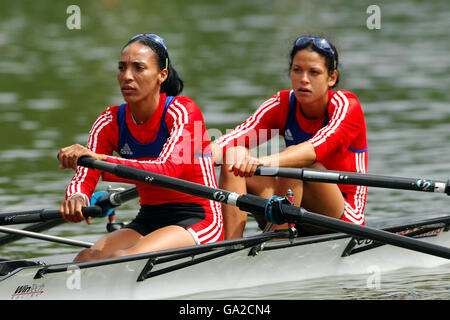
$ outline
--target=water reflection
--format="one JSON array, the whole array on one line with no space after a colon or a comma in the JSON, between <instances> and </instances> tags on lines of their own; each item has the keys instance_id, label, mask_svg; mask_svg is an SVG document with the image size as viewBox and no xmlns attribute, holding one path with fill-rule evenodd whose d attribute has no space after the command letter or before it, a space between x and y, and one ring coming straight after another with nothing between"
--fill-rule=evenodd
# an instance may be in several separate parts
<instances>
[{"instance_id":1,"label":"water reflection","mask_svg":"<svg viewBox=\"0 0 450 320\"><path fill-rule=\"evenodd\" d=\"M447 300L449 296L450 284L450 274L447 266L430 269L403 269L395 272L383 273L379 286L371 287L367 285L368 275L336 276L285 283L274 285L264 285L257 287L202 293L180 297L176 299L212 299L225 299L246 300L264 296L264 299L303 300L370 300L374 299L395 300L412 300L416 299L425 300L429 299L436 300Z\"/></svg>"}]
</instances>

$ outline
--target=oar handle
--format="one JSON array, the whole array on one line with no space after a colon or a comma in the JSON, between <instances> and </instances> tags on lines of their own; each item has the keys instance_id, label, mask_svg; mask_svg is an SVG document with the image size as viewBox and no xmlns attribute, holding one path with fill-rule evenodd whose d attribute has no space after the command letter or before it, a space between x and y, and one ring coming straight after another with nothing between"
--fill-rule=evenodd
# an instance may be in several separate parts
<instances>
[{"instance_id":1,"label":"oar handle","mask_svg":"<svg viewBox=\"0 0 450 320\"><path fill-rule=\"evenodd\" d=\"M43 222L56 219L62 219L61 215L59 210L49 209L43 209L39 210L34 210L19 212L8 213L0 214L0 225L8 225L28 223ZM96 217L101 216L102 212L102 208L98 206L88 206L82 208L83 216L87 218L88 217Z\"/></svg>"},{"instance_id":2,"label":"oar handle","mask_svg":"<svg viewBox=\"0 0 450 320\"><path fill-rule=\"evenodd\" d=\"M83 215L85 218L90 217L98 217L102 215L102 208L98 206L84 206L86 207L82 207L82 211ZM61 218L61 215L59 210L51 209L42 209L40 214L42 221L46 221L48 220Z\"/></svg>"}]
</instances>

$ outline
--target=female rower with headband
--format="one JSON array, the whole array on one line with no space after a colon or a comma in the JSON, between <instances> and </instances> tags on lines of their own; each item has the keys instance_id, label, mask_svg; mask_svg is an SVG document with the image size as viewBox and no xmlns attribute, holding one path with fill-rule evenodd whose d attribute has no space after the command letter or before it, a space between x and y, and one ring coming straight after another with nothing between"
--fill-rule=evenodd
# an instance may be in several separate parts
<instances>
[{"instance_id":1,"label":"female rower with headband","mask_svg":"<svg viewBox=\"0 0 450 320\"><path fill-rule=\"evenodd\" d=\"M217 139L212 145L216 165L223 163L220 178L220 188L240 193L253 193L269 199L272 195L285 196L289 188L294 191L294 204L313 212L361 225L365 225L364 210L366 202L367 188L361 186L339 185L323 183L305 182L284 178L253 176L257 166L302 167L365 173L368 163L368 156L365 121L361 106L355 95L345 90L331 90L337 86L339 79L339 61L337 49L326 38L307 36L301 36L294 42L290 52L289 71L292 89L280 91L262 104L249 118L229 133ZM225 239L241 237L246 224L247 214L234 207L223 205ZM272 138L273 129L283 135L287 148L282 152L258 158L252 155L249 150ZM264 219L256 217L261 228L265 227L266 223ZM305 226L297 226L306 230Z\"/></svg>"},{"instance_id":2,"label":"female rower with headband","mask_svg":"<svg viewBox=\"0 0 450 320\"><path fill-rule=\"evenodd\" d=\"M77 170L67 189L65 201L61 203L60 211L63 218L68 221L77 222L84 220L81 209L87 205L101 175L104 180L133 183L96 170L77 166L78 157L85 156L113 163L126 165L206 185L212 187L217 187L209 140L202 138L207 136L202 113L194 101L187 97L179 95L183 88L183 83L171 63L166 46L162 38L154 34L139 34L131 39L122 50L118 66L118 80L122 94L126 102L119 106L112 106L102 113L93 126L90 132L87 147L76 144L60 150L59 157L62 169L72 168ZM145 184L137 184L140 197L140 211L134 220L124 228L113 232L102 238L91 247L80 252L74 261L83 261L122 256L223 240L222 213L220 203ZM202 134L201 139L195 139L194 132ZM112 156L114 151L121 155L121 158Z\"/></svg>"}]
</instances>

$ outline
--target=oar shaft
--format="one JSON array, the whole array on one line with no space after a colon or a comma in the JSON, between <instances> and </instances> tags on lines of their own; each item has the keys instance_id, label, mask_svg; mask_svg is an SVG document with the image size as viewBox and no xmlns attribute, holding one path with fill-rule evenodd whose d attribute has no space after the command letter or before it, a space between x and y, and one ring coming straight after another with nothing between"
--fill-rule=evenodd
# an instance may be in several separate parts
<instances>
[{"instance_id":1,"label":"oar shaft","mask_svg":"<svg viewBox=\"0 0 450 320\"><path fill-rule=\"evenodd\" d=\"M41 222L49 220L62 218L58 210L50 210L42 209L40 210L34 210L19 212L6 213L0 214L0 225L6 225L28 223Z\"/></svg>"},{"instance_id":2,"label":"oar shaft","mask_svg":"<svg viewBox=\"0 0 450 320\"><path fill-rule=\"evenodd\" d=\"M33 232L24 230L12 229L13 228L0 227L0 232L24 236L41 240L44 240L58 243L65 244L82 247L90 248L93 244L88 242L81 241L70 239L38 233Z\"/></svg>"},{"instance_id":3,"label":"oar shaft","mask_svg":"<svg viewBox=\"0 0 450 320\"><path fill-rule=\"evenodd\" d=\"M248 194L242 195L216 188L209 187L204 185L143 170L120 164L114 164L96 160L88 157L81 157L78 161L78 165L87 167L93 169L101 170L125 179L132 180L144 183L158 185L165 188L171 189L198 197L207 199L239 207L241 210L258 214L264 214L264 211L267 199Z\"/></svg>"},{"instance_id":4,"label":"oar shaft","mask_svg":"<svg viewBox=\"0 0 450 320\"><path fill-rule=\"evenodd\" d=\"M78 161L78 165L107 172L121 178L127 179L149 184L155 184L160 186L203 198L220 202L227 203L229 196L234 194L234 193L214 188L184 180L171 177L119 164L114 164L96 160L88 157L81 157ZM231 202L235 201L235 197L230 197Z\"/></svg>"},{"instance_id":5,"label":"oar shaft","mask_svg":"<svg viewBox=\"0 0 450 320\"><path fill-rule=\"evenodd\" d=\"M365 226L362 226L347 222L323 215L318 214L307 211L299 207L287 204L280 204L280 210L274 209L274 220L268 222L278 223L287 222L293 222L305 224L309 224L338 232L349 234L353 236L359 237L416 251L448 259L450 259L450 249L446 247L428 243L423 241L398 235L390 232ZM237 202L237 206L245 211L249 211L255 214L263 215L268 219L265 208L267 203L266 199L251 195L242 195Z\"/></svg>"},{"instance_id":6,"label":"oar shaft","mask_svg":"<svg viewBox=\"0 0 450 320\"><path fill-rule=\"evenodd\" d=\"M59 210L43 209L33 210L18 212L4 213L0 213L0 225L8 225L29 223L42 222L62 219ZM82 207L83 214L86 218L87 216L96 217L101 216L103 212L107 211L111 208L119 206L123 203L139 196L136 186L122 191L113 192L107 195L103 199L99 199L95 206Z\"/></svg>"},{"instance_id":7,"label":"oar shaft","mask_svg":"<svg viewBox=\"0 0 450 320\"><path fill-rule=\"evenodd\" d=\"M53 220L36 223L31 224L20 230L23 230L37 233L43 231L50 229L64 223L65 221L61 219L55 219ZM8 234L1 237L0 238L0 246L2 246L18 240L24 237L24 235L14 234Z\"/></svg>"},{"instance_id":8,"label":"oar shaft","mask_svg":"<svg viewBox=\"0 0 450 320\"><path fill-rule=\"evenodd\" d=\"M138 197L139 195L137 187L133 187L122 191L116 192L111 194L110 200L111 204L117 206L122 204L123 203Z\"/></svg>"},{"instance_id":9,"label":"oar shaft","mask_svg":"<svg viewBox=\"0 0 450 320\"><path fill-rule=\"evenodd\" d=\"M413 238L402 236L386 231L365 226L362 226L350 223L330 217L309 212L300 208L286 205L284 214L287 220L290 221L297 218L299 222L325 228L330 230L349 234L353 236L359 237L391 245L424 253L429 254L447 259L450 259L450 249L443 246L433 244Z\"/></svg>"},{"instance_id":10,"label":"oar shaft","mask_svg":"<svg viewBox=\"0 0 450 320\"><path fill-rule=\"evenodd\" d=\"M119 177L150 184L154 184L186 193L192 195L236 206L243 210L268 217L266 213L268 203L267 199L252 195L240 195L236 193L222 190L187 181L118 164L112 164L85 157L78 159L78 165L101 170L115 175ZM385 231L354 224L333 218L305 211L299 207L282 203L277 206L273 206L273 215L268 215L274 219L267 222L281 223L279 222L293 222L310 224L332 230L349 234L353 236L361 237L388 244L429 254L448 259L450 259L450 249L445 247L428 243L415 239L402 236Z\"/></svg>"},{"instance_id":11,"label":"oar shaft","mask_svg":"<svg viewBox=\"0 0 450 320\"><path fill-rule=\"evenodd\" d=\"M111 209L121 205L125 202L135 198L139 196L137 187L133 187L128 189L120 191L111 191L100 197L99 197L95 203L95 205L101 207L103 213L107 213Z\"/></svg>"},{"instance_id":12,"label":"oar shaft","mask_svg":"<svg viewBox=\"0 0 450 320\"><path fill-rule=\"evenodd\" d=\"M450 186L449 181L440 181L428 179L416 178L395 177L361 173L320 170L315 169L267 167L257 167L255 175L266 176L275 176L302 180L306 181L332 183L350 185L358 185L372 187L388 188L426 192L445 193L450 196Z\"/></svg>"}]
</instances>

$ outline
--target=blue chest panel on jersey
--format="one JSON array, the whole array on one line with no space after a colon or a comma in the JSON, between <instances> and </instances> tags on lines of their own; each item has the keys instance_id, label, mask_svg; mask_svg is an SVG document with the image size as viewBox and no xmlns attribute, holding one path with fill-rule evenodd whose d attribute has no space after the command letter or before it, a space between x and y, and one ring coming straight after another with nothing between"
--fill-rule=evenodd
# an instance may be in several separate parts
<instances>
[{"instance_id":1,"label":"blue chest panel on jersey","mask_svg":"<svg viewBox=\"0 0 450 320\"><path fill-rule=\"evenodd\" d=\"M169 105L171 104L175 97L173 96L167 96L162 116L160 125L156 139L152 142L147 144L143 144L137 141L132 135L126 123L126 104L122 104L118 109L117 114L117 118L119 129L119 141L118 146L119 154L124 158L130 159L149 158L157 158L160 154L163 148L163 147L170 135L165 120L165 116Z\"/></svg>"},{"instance_id":2,"label":"blue chest panel on jersey","mask_svg":"<svg viewBox=\"0 0 450 320\"><path fill-rule=\"evenodd\" d=\"M297 120L296 113L297 101L295 96L293 92L291 92L289 98L289 110L286 123L284 135L286 146L295 145L299 144L308 140L312 138L314 134L310 134L303 131L299 125ZM324 127L328 124L329 120L328 113L327 114L322 127Z\"/></svg>"}]
</instances>

